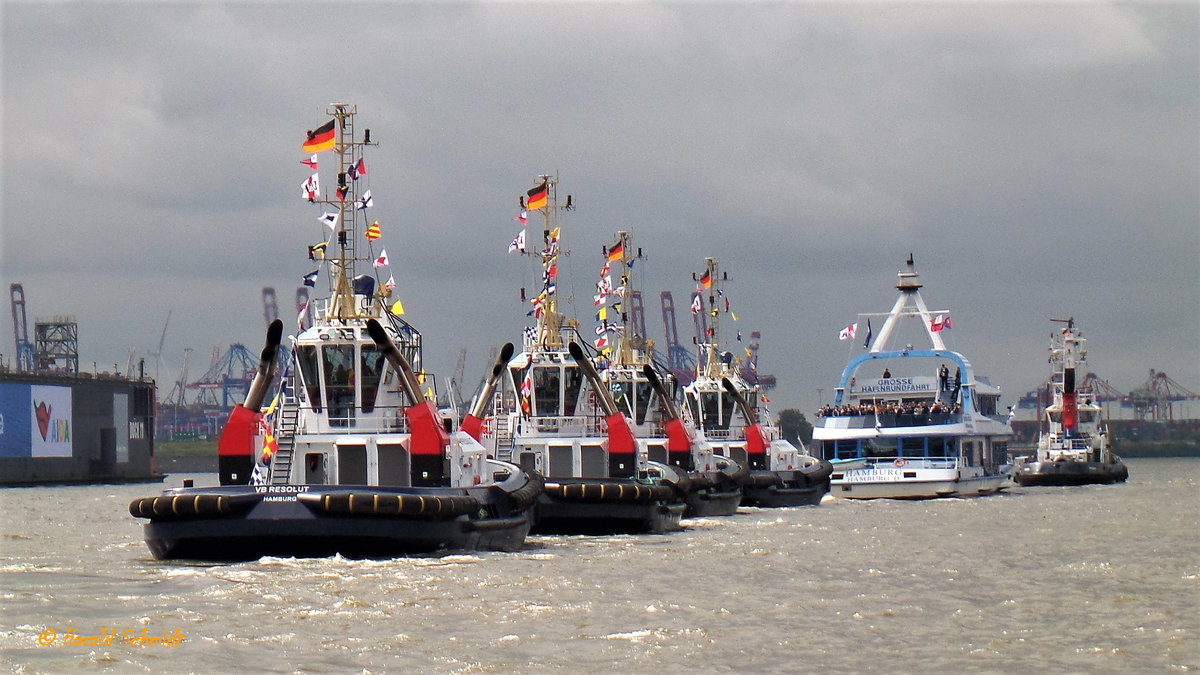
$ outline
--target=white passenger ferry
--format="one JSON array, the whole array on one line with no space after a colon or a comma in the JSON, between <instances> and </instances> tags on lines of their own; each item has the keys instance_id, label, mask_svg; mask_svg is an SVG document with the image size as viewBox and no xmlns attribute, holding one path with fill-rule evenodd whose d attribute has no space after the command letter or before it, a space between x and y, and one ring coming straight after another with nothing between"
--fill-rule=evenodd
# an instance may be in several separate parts
<instances>
[{"instance_id":1,"label":"white passenger ferry","mask_svg":"<svg viewBox=\"0 0 1200 675\"><path fill-rule=\"evenodd\" d=\"M844 370L832 405L821 408L814 430L814 443L820 443L822 456L834 464L831 495L843 498L929 498L997 493L1008 477L1007 456L1012 433L1007 414L999 412L1000 389L976 375L970 362L963 355L946 347L941 334L953 325L946 310L930 311L919 293L921 286L910 254L906 270L899 273L899 298L884 320L875 343L871 344L871 329L867 327L866 352L852 359ZM916 321L932 347L918 350L911 344L892 346Z\"/></svg>"}]
</instances>

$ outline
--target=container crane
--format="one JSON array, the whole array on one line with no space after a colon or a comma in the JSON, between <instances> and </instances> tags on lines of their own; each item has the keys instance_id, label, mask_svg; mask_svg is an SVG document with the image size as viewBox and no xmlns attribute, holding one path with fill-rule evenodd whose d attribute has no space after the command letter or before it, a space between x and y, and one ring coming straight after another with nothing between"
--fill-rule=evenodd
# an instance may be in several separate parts
<instances>
[{"instance_id":1,"label":"container crane","mask_svg":"<svg viewBox=\"0 0 1200 675\"><path fill-rule=\"evenodd\" d=\"M29 341L23 288L20 283L14 283L10 285L11 303L16 351L16 370L23 372L32 372L34 368L34 345Z\"/></svg>"},{"instance_id":2,"label":"container crane","mask_svg":"<svg viewBox=\"0 0 1200 675\"><path fill-rule=\"evenodd\" d=\"M1200 400L1200 396L1184 387L1163 372L1150 369L1147 381L1142 385L1131 391L1123 402L1123 406L1133 406L1137 418L1141 420L1151 419L1173 421L1174 417L1173 403Z\"/></svg>"},{"instance_id":3,"label":"container crane","mask_svg":"<svg viewBox=\"0 0 1200 675\"><path fill-rule=\"evenodd\" d=\"M667 368L675 378L680 386L685 386L695 380L696 368L696 359L692 351L679 344L675 310L671 291L663 291L660 296L665 333L666 346Z\"/></svg>"},{"instance_id":4,"label":"container crane","mask_svg":"<svg viewBox=\"0 0 1200 675\"><path fill-rule=\"evenodd\" d=\"M279 314L276 296L276 290L272 287L264 287L262 290L262 296L264 316L268 328Z\"/></svg>"}]
</instances>

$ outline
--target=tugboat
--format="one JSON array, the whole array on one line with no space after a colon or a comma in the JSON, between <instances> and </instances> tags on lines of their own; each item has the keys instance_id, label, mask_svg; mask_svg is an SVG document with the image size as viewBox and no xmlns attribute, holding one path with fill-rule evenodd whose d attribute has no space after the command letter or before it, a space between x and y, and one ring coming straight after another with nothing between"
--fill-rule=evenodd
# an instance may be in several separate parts
<instances>
[{"instance_id":1,"label":"tugboat","mask_svg":"<svg viewBox=\"0 0 1200 675\"><path fill-rule=\"evenodd\" d=\"M1052 335L1050 362L1062 368L1051 380L1053 401L1045 410L1046 430L1040 435L1036 456L1017 458L1012 479L1020 486L1068 486L1121 483L1128 479L1128 469L1113 451L1113 437L1103 418L1103 411L1098 400L1092 397L1090 391L1076 388L1076 366L1086 360L1085 338L1075 328L1073 318L1051 320L1067 324L1059 333Z\"/></svg>"},{"instance_id":2,"label":"tugboat","mask_svg":"<svg viewBox=\"0 0 1200 675\"><path fill-rule=\"evenodd\" d=\"M700 344L697 377L684 388L686 411L718 456L731 458L748 469L748 474L742 476L743 505L761 507L816 506L830 490L831 464L811 455L782 438L777 426L760 419L760 403L766 400L759 387L746 381L734 366L734 354L722 350L719 319L722 313L731 313L729 300L721 289L724 277L719 276L717 259L707 258L705 271L698 278L691 309L704 340Z\"/></svg>"},{"instance_id":3,"label":"tugboat","mask_svg":"<svg viewBox=\"0 0 1200 675\"><path fill-rule=\"evenodd\" d=\"M999 388L976 376L970 362L958 352L947 349L941 334L953 326L948 311L930 312L920 294L920 285L911 254L905 271L898 272L900 296L887 316L873 345L869 314L864 353L852 359L844 370L836 391L835 403L820 410L813 440L821 443L823 456L835 465L831 490L835 497L857 499L886 498L925 498L984 495L998 492L1008 478L1007 455L1012 432L1008 417L998 414ZM904 321L910 328L913 321L921 323L916 333L925 335L933 347L916 350L911 343L892 348ZM842 339L856 339L857 322L842 331ZM956 369L952 379L948 372L951 365Z\"/></svg>"},{"instance_id":4,"label":"tugboat","mask_svg":"<svg viewBox=\"0 0 1200 675\"><path fill-rule=\"evenodd\" d=\"M421 333L399 317L399 305L389 303L391 279L377 291L374 276L355 276L357 236L371 202L370 190L359 190L359 178L366 174L363 149L371 145L369 129L356 141L353 105L331 103L330 122L309 135L306 151L336 150L339 169L337 199L318 199L315 174L304 187L309 199L334 210L320 218L333 234L318 249L337 245L337 257L309 256L327 263L331 279L329 297L309 308L311 325L294 338L274 403L260 411L272 386L283 329L279 319L270 326L257 373L243 403L234 408L219 440L219 487L195 487L188 481L157 496L136 499L129 505L132 516L149 519L143 530L151 553L158 559L249 560L266 555L379 557L450 550L516 550L522 545L531 525L534 505L541 490L540 478L512 464L487 458L487 450L466 432L454 430L422 392L419 373L422 351ZM380 233L377 222L367 233L368 248Z\"/></svg>"},{"instance_id":5,"label":"tugboat","mask_svg":"<svg viewBox=\"0 0 1200 675\"><path fill-rule=\"evenodd\" d=\"M688 484L684 474L667 465L649 461L644 446L634 434L632 421L621 411L584 349L576 320L565 321L557 309L557 285L561 238L560 211L571 208L571 196L563 206L557 202L557 179L542 174L539 184L519 200L524 218L530 210L543 214L542 250L522 251L539 259L542 273L541 292L530 300L536 324L524 330L523 349L492 373L499 382L484 387L464 421L464 428L475 430L496 456L544 476L545 489L538 498L534 532L560 534L661 533L679 529L686 504L681 494Z\"/></svg>"},{"instance_id":6,"label":"tugboat","mask_svg":"<svg viewBox=\"0 0 1200 675\"><path fill-rule=\"evenodd\" d=\"M667 386L672 376L656 369L651 356L653 345L645 336L644 321L630 321L630 315L642 316L640 295L634 285L634 263L643 258L640 249L634 250L630 233L621 230L614 245L605 248L596 303L598 308L595 345L606 365L600 374L622 412L632 420L638 437L646 439L649 460L674 467L686 475L687 483L683 493L687 506L684 518L734 515L743 498L742 482L748 473L747 467L728 457L718 456L699 430L684 421ZM620 284L609 291L611 272L617 272Z\"/></svg>"}]
</instances>

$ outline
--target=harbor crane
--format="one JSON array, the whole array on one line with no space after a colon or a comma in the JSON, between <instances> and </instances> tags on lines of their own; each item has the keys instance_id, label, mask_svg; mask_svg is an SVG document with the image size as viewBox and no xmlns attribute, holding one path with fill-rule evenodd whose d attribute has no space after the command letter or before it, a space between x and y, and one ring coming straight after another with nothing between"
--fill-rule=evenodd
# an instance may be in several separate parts
<instances>
[{"instance_id":1,"label":"harbor crane","mask_svg":"<svg viewBox=\"0 0 1200 675\"><path fill-rule=\"evenodd\" d=\"M662 291L660 296L665 333L666 346L667 370L673 375L681 387L693 382L696 376L696 358L692 351L679 344L675 310L671 291Z\"/></svg>"},{"instance_id":2,"label":"harbor crane","mask_svg":"<svg viewBox=\"0 0 1200 675\"><path fill-rule=\"evenodd\" d=\"M269 327L279 314L276 296L276 292L274 287L264 287L262 290L262 295L264 318L267 326Z\"/></svg>"},{"instance_id":3,"label":"harbor crane","mask_svg":"<svg viewBox=\"0 0 1200 675\"><path fill-rule=\"evenodd\" d=\"M1200 396L1184 387L1163 372L1150 369L1147 381L1137 388L1131 391L1122 403L1123 406L1133 407L1136 417L1141 420L1147 419L1173 421L1175 418L1173 404L1188 401L1200 401Z\"/></svg>"},{"instance_id":4,"label":"harbor crane","mask_svg":"<svg viewBox=\"0 0 1200 675\"><path fill-rule=\"evenodd\" d=\"M23 287L20 283L13 283L10 287L11 302L16 352L16 370L22 372L32 372L34 368L34 345L29 341Z\"/></svg>"}]
</instances>

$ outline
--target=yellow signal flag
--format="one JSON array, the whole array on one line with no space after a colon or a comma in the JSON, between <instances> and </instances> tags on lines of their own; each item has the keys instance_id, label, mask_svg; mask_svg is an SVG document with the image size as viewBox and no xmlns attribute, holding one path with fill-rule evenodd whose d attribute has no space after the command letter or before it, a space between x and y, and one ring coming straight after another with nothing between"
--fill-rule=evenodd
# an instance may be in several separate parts
<instances>
[{"instance_id":1,"label":"yellow signal flag","mask_svg":"<svg viewBox=\"0 0 1200 675\"><path fill-rule=\"evenodd\" d=\"M397 300L392 306L390 311L393 315L400 316L406 314L401 300Z\"/></svg>"},{"instance_id":2,"label":"yellow signal flag","mask_svg":"<svg viewBox=\"0 0 1200 675\"><path fill-rule=\"evenodd\" d=\"M425 392L425 398L430 401L435 401L435 396L432 387L428 387Z\"/></svg>"}]
</instances>

